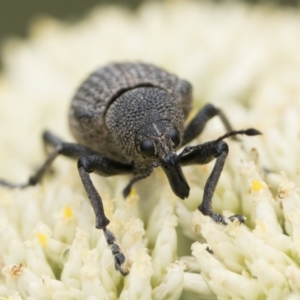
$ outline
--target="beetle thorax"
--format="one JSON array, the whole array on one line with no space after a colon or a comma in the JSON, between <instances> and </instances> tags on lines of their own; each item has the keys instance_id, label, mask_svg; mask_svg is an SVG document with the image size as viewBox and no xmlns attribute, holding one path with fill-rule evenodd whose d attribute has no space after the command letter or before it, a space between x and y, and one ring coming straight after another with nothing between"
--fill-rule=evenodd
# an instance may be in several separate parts
<instances>
[{"instance_id":1,"label":"beetle thorax","mask_svg":"<svg viewBox=\"0 0 300 300\"><path fill-rule=\"evenodd\" d=\"M107 127L120 149L129 161L140 161L145 159L140 151L140 143L145 140L150 140L154 142L157 154L162 155L172 149L172 143L168 133L171 128L176 128L180 134L183 128L183 114L177 102L165 91L159 88L151 87L141 87L127 91L120 96L112 103L107 111L105 120Z\"/></svg>"}]
</instances>

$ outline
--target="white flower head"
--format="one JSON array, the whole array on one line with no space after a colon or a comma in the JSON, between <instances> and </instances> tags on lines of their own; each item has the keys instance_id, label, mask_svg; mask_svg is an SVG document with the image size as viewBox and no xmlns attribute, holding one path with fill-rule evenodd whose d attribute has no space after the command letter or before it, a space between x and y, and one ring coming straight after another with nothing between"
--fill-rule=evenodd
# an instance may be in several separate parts
<instances>
[{"instance_id":1,"label":"white flower head","mask_svg":"<svg viewBox=\"0 0 300 300\"><path fill-rule=\"evenodd\" d=\"M2 271L0 278L0 299L28 300L61 299L187 299L193 294L200 298L237 299L298 299L300 294L300 144L299 140L300 122L300 37L299 12L261 6L252 7L240 4L219 5L196 2L167 2L143 4L135 14L116 7L101 7L93 11L83 20L75 24L67 24L51 19L43 19L33 24L28 39L23 41L13 39L7 42L3 51L4 70L0 79L0 175L11 181L22 182L44 158L38 137L45 127L57 133L66 141L74 141L68 132L66 124L70 100L81 81L93 70L110 62L139 61L153 63L191 82L193 86L194 107L190 120L207 101L222 109L235 129L256 128L264 134L258 137L239 136L239 141L226 139L230 150L213 197L212 205L215 212L224 215L228 225L218 224L198 211L204 194L206 181L214 166L215 159L210 164L190 166L183 169L190 186L190 197L182 201L174 195L163 173L157 168L150 177L137 183L125 201L121 193L130 178L121 176L107 178L91 175L92 179L102 198L105 212L110 221L106 232L96 229L94 213L80 181L75 163L59 157L53 164L53 174L46 176L39 185L22 190L10 190L0 185L0 263ZM192 145L214 140L223 134L225 128L216 116L208 124ZM123 269L129 274L124 277L115 268L116 263L113 253L124 253ZM231 216L236 214L245 216L245 224L241 224ZM108 246L104 234L113 234L113 243Z\"/></svg>"}]
</instances>

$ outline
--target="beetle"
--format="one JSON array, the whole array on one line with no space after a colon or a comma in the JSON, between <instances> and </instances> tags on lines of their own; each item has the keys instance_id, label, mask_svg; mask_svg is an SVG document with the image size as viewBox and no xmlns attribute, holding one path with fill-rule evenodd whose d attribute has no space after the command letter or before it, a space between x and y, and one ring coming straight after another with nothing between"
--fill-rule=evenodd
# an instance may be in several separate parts
<instances>
[{"instance_id":1,"label":"beetle","mask_svg":"<svg viewBox=\"0 0 300 300\"><path fill-rule=\"evenodd\" d=\"M111 249L114 256L115 266L123 275L128 275L122 266L126 260L117 243L114 234L107 229L109 221L105 214L101 197L92 182L89 174L93 172L103 176L110 176L124 174L134 175L122 193L125 198L129 195L132 185L137 181L149 176L156 167L161 167L166 175L173 191L179 198L184 199L189 196L189 186L182 171L182 166L197 164L206 164L216 158L215 164L204 188L203 202L197 207L204 215L208 215L215 221L226 225L225 217L212 211L212 197L222 171L229 150L225 138L239 134L244 134L251 136L261 134L258 130L253 128L237 131L233 130L228 120L221 110L210 104L206 104L185 127L185 123L191 110L192 96L192 87L190 83L153 65L138 62L136 63L114 63L98 69L88 77L78 89L71 103L69 118L70 129L78 143L67 143L48 131L44 131L43 138L44 144L53 148L42 166L25 183L16 184L0 179L0 185L12 188L23 188L37 184L56 157L62 155L77 159L77 163L79 174L94 211L96 220L96 228L103 229L106 240ZM219 116L227 132L215 140L194 146L186 146L195 138L200 135L208 121L215 116ZM234 215L228 219L237 218L240 222L244 222L244 217L240 215ZM176 154L176 150L186 145L180 154Z\"/></svg>"}]
</instances>

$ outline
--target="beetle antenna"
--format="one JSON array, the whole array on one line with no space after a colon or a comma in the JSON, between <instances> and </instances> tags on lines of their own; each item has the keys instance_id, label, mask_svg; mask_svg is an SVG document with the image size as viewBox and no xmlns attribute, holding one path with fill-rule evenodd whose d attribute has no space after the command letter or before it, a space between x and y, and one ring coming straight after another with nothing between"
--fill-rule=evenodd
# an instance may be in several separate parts
<instances>
[{"instance_id":1,"label":"beetle antenna","mask_svg":"<svg viewBox=\"0 0 300 300\"><path fill-rule=\"evenodd\" d=\"M222 140L231 136L234 136L240 134L244 134L248 136L253 136L262 134L261 132L253 128L248 128L250 129L242 130L237 130L239 131L234 130L227 133L215 140L215 142L218 142Z\"/></svg>"}]
</instances>

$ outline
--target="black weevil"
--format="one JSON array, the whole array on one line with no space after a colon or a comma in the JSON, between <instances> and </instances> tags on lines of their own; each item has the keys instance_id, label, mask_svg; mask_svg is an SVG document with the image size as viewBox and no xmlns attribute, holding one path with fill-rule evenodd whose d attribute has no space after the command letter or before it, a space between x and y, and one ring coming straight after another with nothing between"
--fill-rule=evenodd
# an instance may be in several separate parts
<instances>
[{"instance_id":1,"label":"black weevil","mask_svg":"<svg viewBox=\"0 0 300 300\"><path fill-rule=\"evenodd\" d=\"M217 160L204 188L203 202L197 207L203 214L211 217L214 221L226 224L225 217L212 211L212 197L224 165L229 149L223 139L240 134L245 134L250 136L261 134L258 130L252 128L245 130L234 131L222 111L210 104L205 105L185 128L184 123L191 109L192 87L188 82L152 65L141 63L117 63L99 69L88 77L86 81L80 86L72 101L69 116L70 128L78 143L66 143L48 131L44 132L43 139L45 144L51 146L53 150L38 171L23 184L14 184L0 179L0 184L12 188L24 188L38 183L50 165L59 154L78 160L78 168L81 179L95 213L96 219L96 228L103 229L107 241L110 246L115 258L115 267L124 275L128 274L122 267L125 257L116 243L114 235L106 228L110 222L105 215L101 198L91 181L89 173L93 172L103 176L110 176L130 173L133 177L123 191L124 197L128 196L133 183L150 175L155 167L160 166L166 174L173 192L182 199L189 197L189 186L180 167L195 164L206 164L215 159ZM179 148L186 145L200 134L208 121L217 114L226 128L227 133L217 139L195 146L186 146L178 156L175 151ZM236 218L241 222L245 221L242 215L234 215L229 219Z\"/></svg>"}]
</instances>

